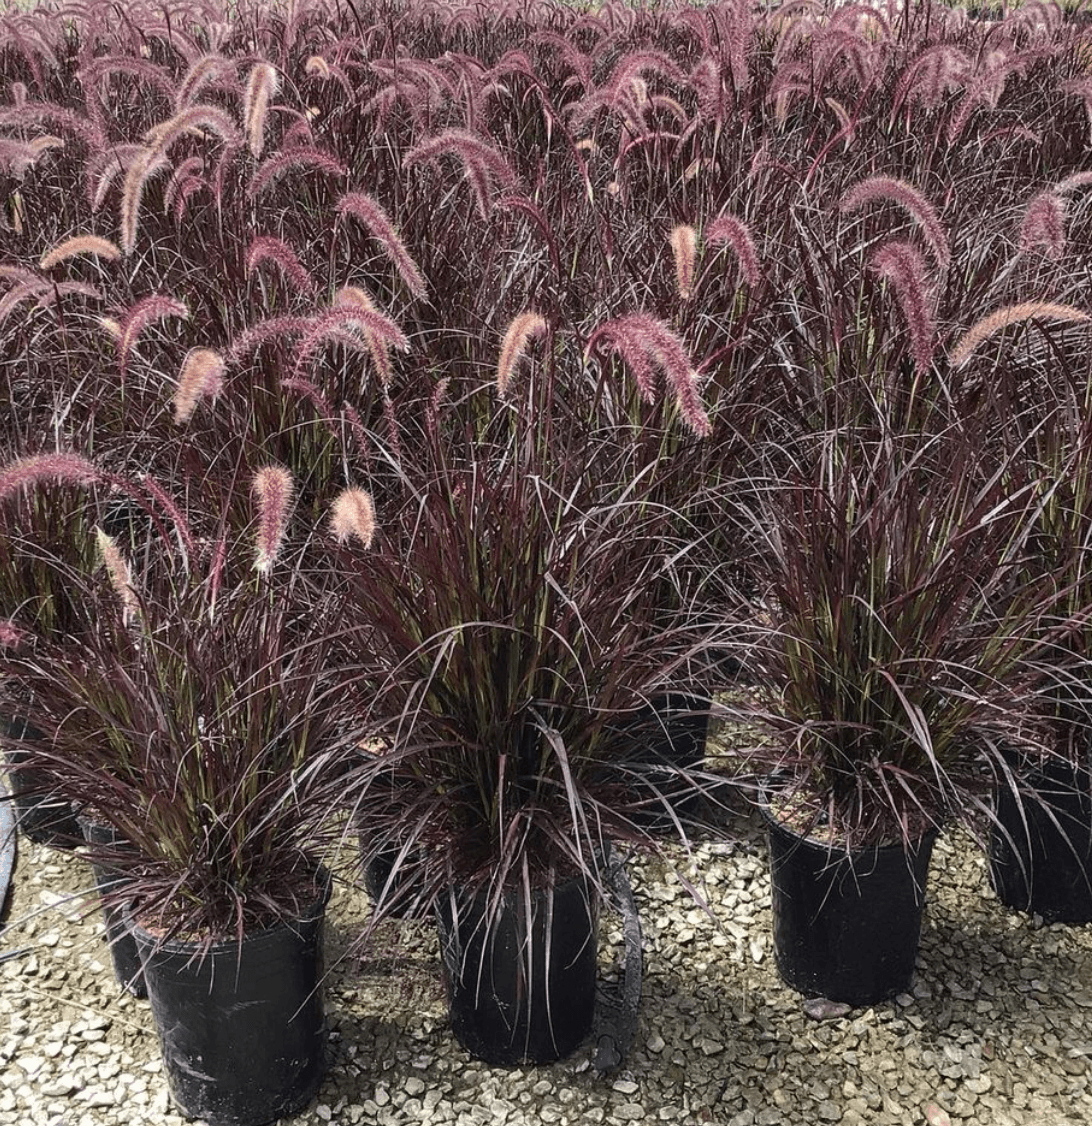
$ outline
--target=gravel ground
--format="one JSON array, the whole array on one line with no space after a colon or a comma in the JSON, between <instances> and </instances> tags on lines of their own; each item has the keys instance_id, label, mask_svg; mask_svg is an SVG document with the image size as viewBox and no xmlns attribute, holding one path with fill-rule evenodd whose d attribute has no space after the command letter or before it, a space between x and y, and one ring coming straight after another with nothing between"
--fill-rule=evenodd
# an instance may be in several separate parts
<instances>
[{"instance_id":1,"label":"gravel ground","mask_svg":"<svg viewBox=\"0 0 1092 1126\"><path fill-rule=\"evenodd\" d=\"M623 1070L603 1079L589 1066L589 1049L552 1068L493 1070L470 1059L447 1030L435 935L427 923L389 923L363 956L344 955L368 908L362 891L337 888L327 922L329 1070L317 1102L290 1124L550 1124L658 1122L762 1126L840 1123L1006 1126L1079 1126L1092 1121L1092 927L1047 926L1000 909L987 884L983 860L969 840L956 834L937 843L914 994L820 1022L805 1015L801 997L779 983L770 950L769 884L761 839L751 826L738 844L700 844L696 849L716 923L694 906L673 872L650 860L630 865L645 930L645 981L637 1040ZM102 941L100 917L72 895L91 886L88 866L78 857L21 843L7 930L0 938L0 953L27 947L30 954L0 964L0 1123L4 1126L181 1126L185 1119L171 1113L147 1003L119 994ZM620 917L608 913L601 924L601 970L604 981L617 976L623 952Z\"/></svg>"}]
</instances>

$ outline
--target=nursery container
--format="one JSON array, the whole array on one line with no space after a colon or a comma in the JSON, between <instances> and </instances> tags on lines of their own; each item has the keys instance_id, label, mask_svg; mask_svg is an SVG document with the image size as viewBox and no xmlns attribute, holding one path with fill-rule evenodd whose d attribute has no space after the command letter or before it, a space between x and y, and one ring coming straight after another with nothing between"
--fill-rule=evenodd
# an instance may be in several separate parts
<instances>
[{"instance_id":1,"label":"nursery container","mask_svg":"<svg viewBox=\"0 0 1092 1126\"><path fill-rule=\"evenodd\" d=\"M106 934L116 978L119 984L134 996L144 998L147 994L137 945L125 917L125 909L121 904L109 906L103 904L103 912ZM122 837L110 826L100 823L85 815L80 815L78 821L84 840L91 846L119 848L124 846ZM105 896L124 882L124 878L108 865L94 862L91 866L100 895Z\"/></svg>"},{"instance_id":2,"label":"nursery container","mask_svg":"<svg viewBox=\"0 0 1092 1126\"><path fill-rule=\"evenodd\" d=\"M9 744L25 739L34 739L42 737L24 717L0 716L0 739L4 744L4 757L8 770L11 792L19 831L35 843L62 848L75 848L83 839L71 802L55 799L50 792L49 774L38 767L26 767L27 752Z\"/></svg>"},{"instance_id":3,"label":"nursery container","mask_svg":"<svg viewBox=\"0 0 1092 1126\"><path fill-rule=\"evenodd\" d=\"M199 942L171 940L162 942L136 924L133 929L141 959L171 1095L185 1115L203 1120L211 1126L262 1126L298 1112L311 1101L323 1077L326 1034L322 993L324 912L330 893L329 873L320 873L321 891L300 917L203 949Z\"/></svg>"},{"instance_id":4,"label":"nursery container","mask_svg":"<svg viewBox=\"0 0 1092 1126\"><path fill-rule=\"evenodd\" d=\"M1002 904L1039 915L1048 922L1092 923L1092 770L1086 754L1084 763L1075 764L1059 760L1037 765L1020 780L1018 794L1006 779L998 783L994 804L997 822L991 826L990 857L991 880Z\"/></svg>"},{"instance_id":5,"label":"nursery container","mask_svg":"<svg viewBox=\"0 0 1092 1126\"><path fill-rule=\"evenodd\" d=\"M778 970L785 983L809 997L821 997L859 1007L872 1004L908 990L914 971L923 913L928 866L937 833L929 832L908 848L898 844L849 852L841 847L801 836L777 820L764 803L761 808L769 833L774 948Z\"/></svg>"},{"instance_id":6,"label":"nursery container","mask_svg":"<svg viewBox=\"0 0 1092 1126\"><path fill-rule=\"evenodd\" d=\"M565 1057L578 1047L591 1030L594 1013L597 960L598 901L590 883L580 876L550 889L531 892L531 927L517 892L506 892L494 918L487 918L487 892L472 894L454 888L439 898L437 910L441 949L452 1027L457 1039L475 1057L493 1065L547 1064Z\"/></svg>"}]
</instances>

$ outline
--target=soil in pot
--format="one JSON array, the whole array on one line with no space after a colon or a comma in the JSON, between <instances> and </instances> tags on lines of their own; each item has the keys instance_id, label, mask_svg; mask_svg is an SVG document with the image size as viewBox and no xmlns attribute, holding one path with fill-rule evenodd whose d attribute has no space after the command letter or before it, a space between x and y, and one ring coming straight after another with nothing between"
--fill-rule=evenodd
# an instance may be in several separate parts
<instances>
[{"instance_id":1,"label":"soil in pot","mask_svg":"<svg viewBox=\"0 0 1092 1126\"><path fill-rule=\"evenodd\" d=\"M1092 922L1092 765L1087 759L1081 766L1061 761L1039 764L1025 774L1016 791L1006 778L998 783L995 800L996 824L991 825L990 856L991 881L1002 904L1039 915L1046 921L1079 924Z\"/></svg>"},{"instance_id":2,"label":"soil in pot","mask_svg":"<svg viewBox=\"0 0 1092 1126\"><path fill-rule=\"evenodd\" d=\"M82 842L83 838L71 803L57 798L50 793L51 785L48 773L39 768L26 766L27 753L10 744L23 739L37 737L37 733L26 719L0 715L0 740L4 745L4 758L8 768L11 796L15 809L17 824L21 833L35 843L66 849L74 848Z\"/></svg>"},{"instance_id":3,"label":"soil in pot","mask_svg":"<svg viewBox=\"0 0 1092 1126\"><path fill-rule=\"evenodd\" d=\"M213 945L203 952L197 942L160 941L139 926L133 925L172 1098L186 1115L203 1120L211 1126L262 1126L298 1112L312 1100L323 1078L326 1031L322 993L324 913L330 894L329 873L320 871L321 892L300 916L235 940Z\"/></svg>"},{"instance_id":4,"label":"soil in pot","mask_svg":"<svg viewBox=\"0 0 1092 1126\"><path fill-rule=\"evenodd\" d=\"M106 933L116 978L119 984L135 997L144 998L147 994L141 963L135 940L125 918L125 910L122 905L104 906L103 911ZM123 840L113 828L81 814L78 821L84 840L93 847L124 847ZM92 869L100 895L105 896L114 891L125 881L116 871L104 863L92 863Z\"/></svg>"},{"instance_id":5,"label":"soil in pot","mask_svg":"<svg viewBox=\"0 0 1092 1126\"><path fill-rule=\"evenodd\" d=\"M821 997L855 1006L871 1005L908 990L913 976L923 914L927 874L936 832L932 831L906 848L901 843L849 853L842 847L801 836L774 817L765 803L760 806L769 834L775 960L782 980L808 997Z\"/></svg>"},{"instance_id":6,"label":"soil in pot","mask_svg":"<svg viewBox=\"0 0 1092 1126\"><path fill-rule=\"evenodd\" d=\"M495 916L488 918L486 892L470 895L455 889L440 897L437 907L441 951L454 1035L474 1057L493 1065L546 1064L566 1057L580 1045L592 1028L595 1002L598 902L588 881L578 876L550 890L532 891L530 927L525 906L516 892L506 892Z\"/></svg>"}]
</instances>

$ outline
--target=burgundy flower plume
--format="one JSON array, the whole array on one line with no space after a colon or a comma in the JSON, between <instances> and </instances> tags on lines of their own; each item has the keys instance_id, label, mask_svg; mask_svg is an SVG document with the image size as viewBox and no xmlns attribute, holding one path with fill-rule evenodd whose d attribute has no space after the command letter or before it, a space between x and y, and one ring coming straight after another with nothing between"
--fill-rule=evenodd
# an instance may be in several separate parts
<instances>
[{"instance_id":1,"label":"burgundy flower plume","mask_svg":"<svg viewBox=\"0 0 1092 1126\"><path fill-rule=\"evenodd\" d=\"M727 244L732 250L737 258L740 274L746 283L753 288L759 284L762 278L762 273L753 238L747 226L739 218L729 215L722 215L709 224L705 231L704 240L708 246Z\"/></svg>"},{"instance_id":2,"label":"burgundy flower plume","mask_svg":"<svg viewBox=\"0 0 1092 1126\"><path fill-rule=\"evenodd\" d=\"M662 369L674 391L679 410L687 426L699 437L707 437L711 431L711 424L696 389L696 376L683 343L676 334L662 322L644 312L622 316L599 326L588 340L586 354L590 354L602 340L619 354L632 372L644 399L654 401L653 366Z\"/></svg>"},{"instance_id":3,"label":"burgundy flower plume","mask_svg":"<svg viewBox=\"0 0 1092 1126\"><path fill-rule=\"evenodd\" d=\"M427 285L412 257L399 237L392 221L384 209L370 196L360 192L354 192L344 195L337 205L336 211L339 216L351 215L364 225L373 238L380 243L397 269L405 284L416 297L423 298L427 293Z\"/></svg>"},{"instance_id":4,"label":"burgundy flower plume","mask_svg":"<svg viewBox=\"0 0 1092 1126\"><path fill-rule=\"evenodd\" d=\"M880 277L891 283L906 321L910 336L915 364L920 373L927 371L931 365L934 351L936 330L932 313L924 260L916 248L904 241L890 241L881 246L871 255L870 265Z\"/></svg>"},{"instance_id":5,"label":"burgundy flower plume","mask_svg":"<svg viewBox=\"0 0 1092 1126\"><path fill-rule=\"evenodd\" d=\"M1063 256L1066 246L1065 221L1066 202L1063 195L1054 190L1047 189L1036 194L1026 208L1019 231L1019 244L1022 254L1038 250L1056 260Z\"/></svg>"},{"instance_id":6,"label":"burgundy flower plume","mask_svg":"<svg viewBox=\"0 0 1092 1126\"><path fill-rule=\"evenodd\" d=\"M1047 301L1032 301L1005 307L979 320L963 335L949 351L949 361L954 368L965 364L979 345L1009 325L1023 322L1035 318L1054 320L1064 322L1083 323L1092 320L1088 314L1071 306Z\"/></svg>"},{"instance_id":7,"label":"burgundy flower plume","mask_svg":"<svg viewBox=\"0 0 1092 1126\"><path fill-rule=\"evenodd\" d=\"M950 250L947 236L931 203L916 188L902 180L883 176L874 176L861 181L848 190L843 196L839 206L843 214L858 210L872 202L885 201L895 203L908 213L919 226L940 270L946 269L950 260Z\"/></svg>"},{"instance_id":8,"label":"burgundy flower plume","mask_svg":"<svg viewBox=\"0 0 1092 1126\"><path fill-rule=\"evenodd\" d=\"M199 402L206 398L214 400L222 389L225 366L223 359L216 351L196 347L190 351L184 360L173 399L176 423L181 424L189 421Z\"/></svg>"},{"instance_id":9,"label":"burgundy flower plume","mask_svg":"<svg viewBox=\"0 0 1092 1126\"><path fill-rule=\"evenodd\" d=\"M344 543L353 538L357 539L366 548L370 548L376 530L374 504L371 496L367 491L360 489L345 489L332 503L330 524L332 533L339 543Z\"/></svg>"},{"instance_id":10,"label":"burgundy flower plume","mask_svg":"<svg viewBox=\"0 0 1092 1126\"><path fill-rule=\"evenodd\" d=\"M52 453L23 457L11 462L0 470L0 502L24 489L48 483L77 485L84 486L92 484L101 479L100 471L89 461L80 455L68 453Z\"/></svg>"},{"instance_id":11,"label":"burgundy flower plume","mask_svg":"<svg viewBox=\"0 0 1092 1126\"><path fill-rule=\"evenodd\" d=\"M673 227L669 239L673 255L678 293L683 300L690 300L693 296L697 256L697 237L693 226L681 224Z\"/></svg>"}]
</instances>

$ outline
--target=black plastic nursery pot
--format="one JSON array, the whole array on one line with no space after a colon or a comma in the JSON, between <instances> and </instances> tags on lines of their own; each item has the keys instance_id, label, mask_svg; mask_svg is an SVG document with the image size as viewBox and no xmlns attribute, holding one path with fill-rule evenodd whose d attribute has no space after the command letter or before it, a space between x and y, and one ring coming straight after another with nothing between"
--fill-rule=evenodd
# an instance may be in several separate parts
<instances>
[{"instance_id":1,"label":"black plastic nursery pot","mask_svg":"<svg viewBox=\"0 0 1092 1126\"><path fill-rule=\"evenodd\" d=\"M370 838L363 832L359 836L361 852L364 862L364 882L366 891L374 903L383 902L386 918L409 919L420 918L426 913L423 907L423 885L413 863L414 857L408 856L395 872L402 846L393 844L374 851Z\"/></svg>"},{"instance_id":2,"label":"black plastic nursery pot","mask_svg":"<svg viewBox=\"0 0 1092 1126\"><path fill-rule=\"evenodd\" d=\"M674 820L665 806L665 801L680 820L694 814L700 798L693 785L678 775L677 771L699 769L704 758L712 703L709 698L681 692L670 692L653 698L647 707L640 709L627 725L633 730L637 741L629 761L641 770L627 776L628 783L645 794L646 801L631 817L635 824L652 833L670 833L674 827Z\"/></svg>"},{"instance_id":3,"label":"black plastic nursery pot","mask_svg":"<svg viewBox=\"0 0 1092 1126\"><path fill-rule=\"evenodd\" d=\"M933 830L907 848L902 843L847 853L844 848L800 836L777 820L764 802L760 807L769 832L774 947L777 967L784 982L803 994L865 1007L908 990L913 976L920 935L929 862L937 833Z\"/></svg>"},{"instance_id":4,"label":"black plastic nursery pot","mask_svg":"<svg viewBox=\"0 0 1092 1126\"><path fill-rule=\"evenodd\" d=\"M71 802L58 799L50 793L51 786L48 773L38 768L26 766L27 753L15 746L4 745L4 758L8 771L11 793L19 831L34 843L69 849L75 848L83 839ZM24 717L0 716L0 741L6 743L36 736L36 731Z\"/></svg>"},{"instance_id":5,"label":"black plastic nursery pot","mask_svg":"<svg viewBox=\"0 0 1092 1126\"><path fill-rule=\"evenodd\" d=\"M103 913L107 939L117 982L135 997L144 998L147 994L140 958L135 939L126 920L124 907L120 904L111 906L103 904ZM100 823L85 815L80 815L78 821L84 839L90 846L121 848L123 839L112 827ZM101 863L91 863L92 871L101 897L116 890L125 880L112 867Z\"/></svg>"},{"instance_id":6,"label":"black plastic nursery pot","mask_svg":"<svg viewBox=\"0 0 1092 1126\"><path fill-rule=\"evenodd\" d=\"M133 925L172 1099L187 1116L204 1120L210 1126L262 1126L298 1112L312 1100L323 1077L326 1030L322 993L324 913L330 894L329 873L320 871L321 893L300 917L202 951L198 942L160 941L137 925Z\"/></svg>"},{"instance_id":7,"label":"black plastic nursery pot","mask_svg":"<svg viewBox=\"0 0 1092 1126\"><path fill-rule=\"evenodd\" d=\"M516 892L506 892L496 915L488 918L486 894L469 895L454 889L440 897L436 912L452 1028L457 1039L474 1057L493 1065L547 1064L569 1056L584 1040L592 1028L595 1001L598 904L593 887L578 876L552 889L531 892L531 924Z\"/></svg>"},{"instance_id":8,"label":"black plastic nursery pot","mask_svg":"<svg viewBox=\"0 0 1092 1126\"><path fill-rule=\"evenodd\" d=\"M1059 761L1036 765L1019 783L1019 794L1006 779L999 782L995 795L996 824L992 824L989 855L991 880L1000 901L1007 906L1039 915L1046 921L1079 924L1092 922L1092 763L1086 761L1080 765Z\"/></svg>"}]
</instances>

